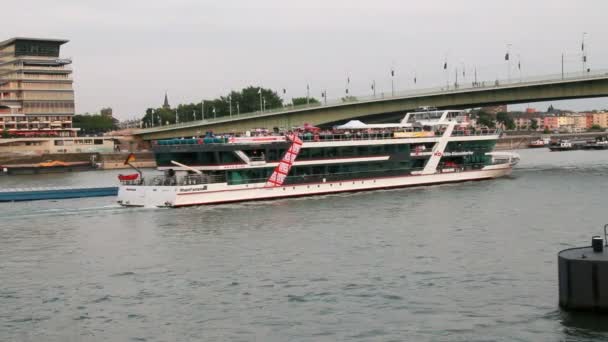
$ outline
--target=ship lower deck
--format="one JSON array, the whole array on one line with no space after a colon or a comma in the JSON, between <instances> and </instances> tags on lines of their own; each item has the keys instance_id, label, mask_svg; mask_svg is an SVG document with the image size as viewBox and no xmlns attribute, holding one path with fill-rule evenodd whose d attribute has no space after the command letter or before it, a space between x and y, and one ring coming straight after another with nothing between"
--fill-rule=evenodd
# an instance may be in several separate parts
<instances>
[{"instance_id":1,"label":"ship lower deck","mask_svg":"<svg viewBox=\"0 0 608 342\"><path fill-rule=\"evenodd\" d=\"M216 204L238 202L331 194L335 193L411 187L492 179L510 174L511 166L506 164L490 166L480 170L445 172L426 175L413 175L384 177L369 179L355 179L314 183L306 183L269 187L265 187L263 183L255 184L235 185L217 184L188 186L121 186L119 190L118 203L124 206L157 207L175 207Z\"/></svg>"}]
</instances>

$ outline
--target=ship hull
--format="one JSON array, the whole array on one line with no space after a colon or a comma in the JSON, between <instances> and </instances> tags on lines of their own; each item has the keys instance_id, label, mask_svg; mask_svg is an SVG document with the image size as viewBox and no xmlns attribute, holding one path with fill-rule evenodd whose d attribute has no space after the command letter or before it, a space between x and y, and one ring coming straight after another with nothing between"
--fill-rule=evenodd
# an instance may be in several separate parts
<instances>
[{"instance_id":1,"label":"ship hull","mask_svg":"<svg viewBox=\"0 0 608 342\"><path fill-rule=\"evenodd\" d=\"M425 175L414 175L366 179L356 179L316 183L311 183L266 187L262 184L251 184L237 185L215 184L188 186L120 186L118 196L118 203L123 206L148 207L177 207L201 205L208 205L249 201L321 195L340 193L411 187L493 179L511 174L511 166L507 164L488 166L480 170L440 173Z\"/></svg>"}]
</instances>

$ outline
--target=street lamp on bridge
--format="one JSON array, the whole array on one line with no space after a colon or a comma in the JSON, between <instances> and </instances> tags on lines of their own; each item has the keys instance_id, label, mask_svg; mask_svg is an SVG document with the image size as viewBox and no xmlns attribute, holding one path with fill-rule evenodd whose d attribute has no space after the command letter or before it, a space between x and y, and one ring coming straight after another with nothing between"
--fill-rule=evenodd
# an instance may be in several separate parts
<instances>
[{"instance_id":1,"label":"street lamp on bridge","mask_svg":"<svg viewBox=\"0 0 608 342\"><path fill-rule=\"evenodd\" d=\"M508 73L507 73L509 83L511 80L511 75L510 52L510 48L512 44L507 44L507 51L505 55L505 61L507 61L507 69Z\"/></svg>"},{"instance_id":2,"label":"street lamp on bridge","mask_svg":"<svg viewBox=\"0 0 608 342\"><path fill-rule=\"evenodd\" d=\"M583 74L587 71L589 70L586 68L587 58L585 47L585 36L588 34L585 32L583 32L582 37L581 49L582 53L582 62Z\"/></svg>"}]
</instances>

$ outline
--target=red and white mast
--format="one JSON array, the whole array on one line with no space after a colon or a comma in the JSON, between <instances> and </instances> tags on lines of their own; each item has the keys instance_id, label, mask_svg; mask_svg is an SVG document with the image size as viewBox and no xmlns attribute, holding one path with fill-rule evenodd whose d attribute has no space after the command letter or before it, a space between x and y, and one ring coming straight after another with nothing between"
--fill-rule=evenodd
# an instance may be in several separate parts
<instances>
[{"instance_id":1,"label":"red and white mast","mask_svg":"<svg viewBox=\"0 0 608 342\"><path fill-rule=\"evenodd\" d=\"M301 149L302 141L295 133L287 137L292 143L290 147L285 154L282 159L272 173L266 183L264 187L274 187L283 185L284 182L295 160Z\"/></svg>"}]
</instances>

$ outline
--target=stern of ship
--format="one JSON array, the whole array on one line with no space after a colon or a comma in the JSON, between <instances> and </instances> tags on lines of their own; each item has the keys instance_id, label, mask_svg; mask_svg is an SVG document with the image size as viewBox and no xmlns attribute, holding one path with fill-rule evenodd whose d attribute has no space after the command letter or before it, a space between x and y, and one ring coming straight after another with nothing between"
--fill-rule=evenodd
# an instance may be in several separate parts
<instances>
[{"instance_id":1,"label":"stern of ship","mask_svg":"<svg viewBox=\"0 0 608 342\"><path fill-rule=\"evenodd\" d=\"M120 185L117 198L117 203L126 207L172 207L176 201L177 187L175 186L154 186L132 185Z\"/></svg>"}]
</instances>

